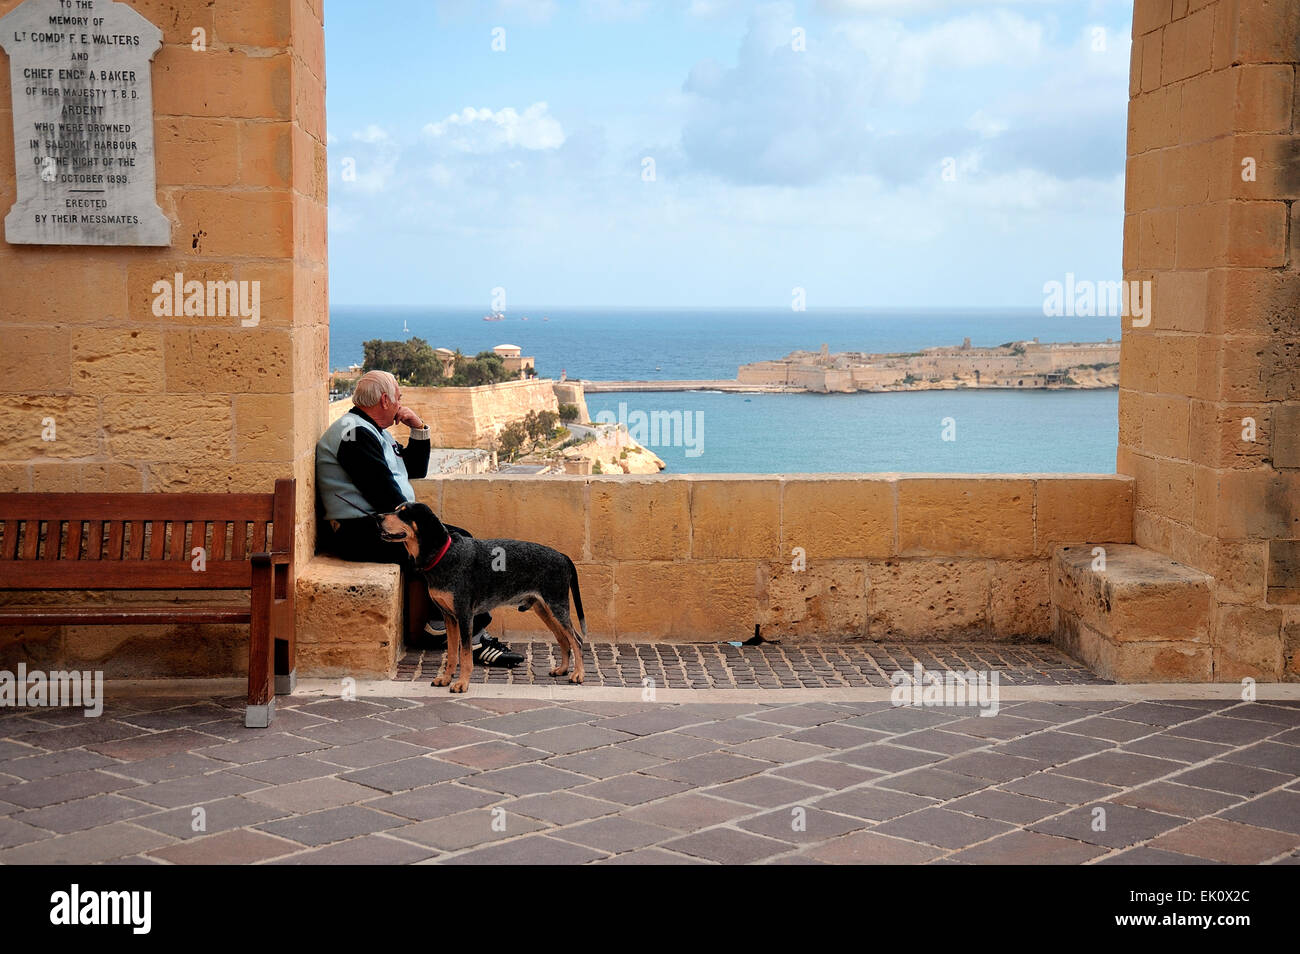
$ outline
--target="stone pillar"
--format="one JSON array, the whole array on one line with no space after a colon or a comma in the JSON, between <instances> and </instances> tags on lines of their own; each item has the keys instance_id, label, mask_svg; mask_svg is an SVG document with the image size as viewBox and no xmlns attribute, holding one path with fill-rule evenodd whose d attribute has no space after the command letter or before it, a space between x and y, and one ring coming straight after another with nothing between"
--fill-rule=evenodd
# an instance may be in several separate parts
<instances>
[{"instance_id":1,"label":"stone pillar","mask_svg":"<svg viewBox=\"0 0 1300 954\"><path fill-rule=\"evenodd\" d=\"M1214 681L1300 677L1300 216L1300 91L1295 70L1300 57L1300 6L1291 0L1136 0L1133 26L1123 262L1125 280L1154 283L1151 322L1141 328L1126 318L1122 347L1118 471L1135 477L1135 543L1212 575L1212 605L1208 640Z\"/></svg>"},{"instance_id":2,"label":"stone pillar","mask_svg":"<svg viewBox=\"0 0 1300 954\"><path fill-rule=\"evenodd\" d=\"M0 431L0 491L270 491L277 476L298 478L298 549L304 564L314 543L312 450L326 422L328 338L326 224L327 181L322 0L126 0L164 34L152 66L158 204L171 223L171 247L0 245ZM185 282L240 282L258 306L255 319L221 314L161 314L155 282L173 283L177 274ZM0 216L15 200L15 159L8 60L0 52ZM55 419L56 440L41 439L46 418ZM18 6L20 0L0 0L0 16Z\"/></svg>"}]
</instances>

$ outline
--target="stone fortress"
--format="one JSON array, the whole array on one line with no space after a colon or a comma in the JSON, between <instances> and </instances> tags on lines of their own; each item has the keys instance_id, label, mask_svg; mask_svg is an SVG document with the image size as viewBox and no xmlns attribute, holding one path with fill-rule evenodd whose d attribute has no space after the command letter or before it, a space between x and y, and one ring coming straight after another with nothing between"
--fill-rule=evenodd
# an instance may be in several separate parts
<instances>
[{"instance_id":1,"label":"stone fortress","mask_svg":"<svg viewBox=\"0 0 1300 954\"><path fill-rule=\"evenodd\" d=\"M1107 678L1134 681L1300 680L1300 178L1295 159L1300 138L1300 4L1254 0L1135 0L1121 277L1156 287L1150 323L1122 326L1117 472L1103 475L564 475L541 481L492 475L451 476L417 481L416 496L478 536L525 538L560 548L576 561L594 640L739 640L761 631L779 638L996 641L1050 638ZM393 675L401 652L401 584L397 568L315 557L313 446L328 422L328 166L322 0L134 0L127 5L156 28L162 45L134 68L153 96L131 124L152 123L152 152L140 148L124 210L157 204L166 232L78 246L19 231L0 243L0 426L0 492L262 492L283 476L298 479L297 649L300 677ZM247 627L180 624L140 626L25 626L0 628L0 666L102 669L109 678L233 677L247 672ZM41 180L21 62L9 51L0 57L0 212L61 187ZM246 283L260 295L257 315L154 313L155 285L182 273L186 282ZM528 633L525 614L500 613L494 634ZM806 550L806 569L792 571L793 548ZM21 0L0 0L0 17L19 11ZM109 0L75 0L102 11Z\"/></svg>"},{"instance_id":2,"label":"stone fortress","mask_svg":"<svg viewBox=\"0 0 1300 954\"><path fill-rule=\"evenodd\" d=\"M958 347L933 347L914 353L875 353L853 352L829 353L826 344L818 352L796 351L779 360L741 365L737 378L739 383L820 392L919 390L946 388L1096 388L1119 387L1120 343L1041 343L1036 339L991 347L972 347L968 338Z\"/></svg>"}]
</instances>

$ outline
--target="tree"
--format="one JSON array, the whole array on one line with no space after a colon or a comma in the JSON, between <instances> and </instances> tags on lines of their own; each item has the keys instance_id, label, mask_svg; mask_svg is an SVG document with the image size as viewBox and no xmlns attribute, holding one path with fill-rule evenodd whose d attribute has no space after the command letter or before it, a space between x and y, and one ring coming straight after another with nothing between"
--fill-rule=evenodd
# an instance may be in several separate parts
<instances>
[{"instance_id":1,"label":"tree","mask_svg":"<svg viewBox=\"0 0 1300 954\"><path fill-rule=\"evenodd\" d=\"M392 373L402 384L419 387L436 385L442 379L442 369L434 351L427 341L417 337L413 337L406 342L375 339L363 343L365 357L362 371L380 370Z\"/></svg>"},{"instance_id":2,"label":"tree","mask_svg":"<svg viewBox=\"0 0 1300 954\"><path fill-rule=\"evenodd\" d=\"M498 437L500 451L508 460L513 459L521 448L528 435L522 422L514 421L503 427Z\"/></svg>"},{"instance_id":3,"label":"tree","mask_svg":"<svg viewBox=\"0 0 1300 954\"><path fill-rule=\"evenodd\" d=\"M495 383L508 379L511 375L505 371L504 362L500 356L490 351L483 351L476 355L474 359L466 363L465 370L466 386L477 386Z\"/></svg>"},{"instance_id":4,"label":"tree","mask_svg":"<svg viewBox=\"0 0 1300 954\"><path fill-rule=\"evenodd\" d=\"M558 422L558 416L554 411L545 410L543 411L530 411L523 420L522 425L528 437L531 441L531 448L535 449L538 443L552 436Z\"/></svg>"},{"instance_id":5,"label":"tree","mask_svg":"<svg viewBox=\"0 0 1300 954\"><path fill-rule=\"evenodd\" d=\"M559 405L559 414L560 420L566 423L576 421L580 415L580 411L576 404L567 403Z\"/></svg>"}]
</instances>

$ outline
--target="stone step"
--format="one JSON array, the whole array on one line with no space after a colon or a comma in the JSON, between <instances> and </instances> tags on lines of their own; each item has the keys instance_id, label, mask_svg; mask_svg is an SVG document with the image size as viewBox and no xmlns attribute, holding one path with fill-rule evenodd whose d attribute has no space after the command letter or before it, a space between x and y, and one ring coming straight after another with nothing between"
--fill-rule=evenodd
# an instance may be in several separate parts
<instances>
[{"instance_id":1,"label":"stone step","mask_svg":"<svg viewBox=\"0 0 1300 954\"><path fill-rule=\"evenodd\" d=\"M296 614L297 669L299 677L393 678L402 652L402 588L400 568L395 565L350 562L327 556L315 556L297 571Z\"/></svg>"},{"instance_id":2,"label":"stone step","mask_svg":"<svg viewBox=\"0 0 1300 954\"><path fill-rule=\"evenodd\" d=\"M1137 545L1111 544L1104 546L1077 545L1055 548L1051 562L1052 641L1105 678L1120 682L1210 681L1212 673L1211 622L1211 576Z\"/></svg>"}]
</instances>

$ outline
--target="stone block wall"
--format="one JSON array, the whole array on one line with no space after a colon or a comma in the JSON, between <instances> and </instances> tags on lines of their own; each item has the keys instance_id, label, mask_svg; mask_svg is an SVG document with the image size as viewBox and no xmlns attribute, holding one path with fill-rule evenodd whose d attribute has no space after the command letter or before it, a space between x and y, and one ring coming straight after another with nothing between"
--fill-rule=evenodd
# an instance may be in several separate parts
<instances>
[{"instance_id":1,"label":"stone block wall","mask_svg":"<svg viewBox=\"0 0 1300 954\"><path fill-rule=\"evenodd\" d=\"M759 631L768 638L975 640L1043 639L1050 631L1049 558L1055 546L1068 543L1126 543L1131 540L1132 480L1117 476L750 475L614 477L567 475L547 478L453 477L415 481L417 497L449 521L479 536L527 539L555 547L575 560L590 633L602 639L744 640ZM543 633L534 616L502 608L493 625L507 635Z\"/></svg>"},{"instance_id":2,"label":"stone block wall","mask_svg":"<svg viewBox=\"0 0 1300 954\"><path fill-rule=\"evenodd\" d=\"M325 423L328 340L326 204L327 183L322 0L126 0L164 33L152 64L157 202L171 223L171 247L80 247L0 244L0 430L0 492L119 491L271 492L276 477L298 478L298 549L306 556L314 546L312 448ZM255 283L261 301L256 324L245 326L240 316L158 315L154 285L180 273L183 282L229 281ZM0 215L9 210L16 197L9 63L0 52ZM246 628L235 627L215 674L246 655ZM186 646L159 632L151 645L183 666ZM148 630L104 629L106 645L148 638ZM32 637L0 629L2 645ZM41 635L46 647L63 645L59 632ZM15 8L20 0L0 0L0 16Z\"/></svg>"},{"instance_id":3,"label":"stone block wall","mask_svg":"<svg viewBox=\"0 0 1300 954\"><path fill-rule=\"evenodd\" d=\"M1300 4L1275 0L1137 0L1134 8L1123 265L1126 280L1152 282L1154 295L1149 326L1124 322L1117 471L1136 477L1134 542L1213 576L1212 641L1215 679L1300 677L1300 454L1300 194L1300 116L1296 67L1300 59Z\"/></svg>"},{"instance_id":4,"label":"stone block wall","mask_svg":"<svg viewBox=\"0 0 1300 954\"><path fill-rule=\"evenodd\" d=\"M532 379L465 388L402 387L402 402L416 411L430 428L433 446L459 448L488 447L502 427L513 421L521 420L531 411L549 410L558 413L558 405L553 381L549 379Z\"/></svg>"}]
</instances>

